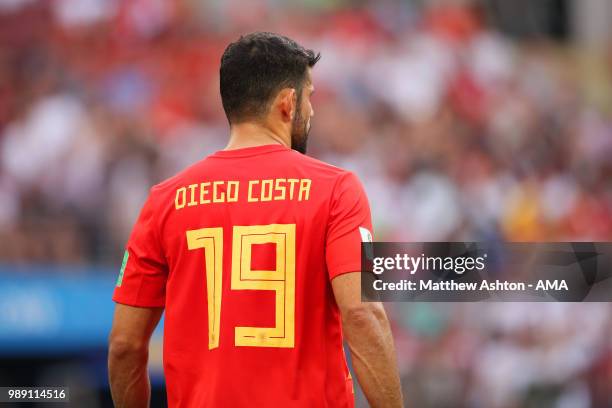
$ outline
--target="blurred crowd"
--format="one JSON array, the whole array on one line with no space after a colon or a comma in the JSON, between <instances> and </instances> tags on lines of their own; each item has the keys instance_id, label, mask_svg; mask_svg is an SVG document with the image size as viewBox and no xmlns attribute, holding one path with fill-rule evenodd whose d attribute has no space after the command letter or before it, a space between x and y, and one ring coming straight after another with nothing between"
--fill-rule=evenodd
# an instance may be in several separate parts
<instances>
[{"instance_id":1,"label":"blurred crowd","mask_svg":"<svg viewBox=\"0 0 612 408\"><path fill-rule=\"evenodd\" d=\"M70 262L115 262L150 186L223 146L229 134L218 91L218 63L224 47L241 33L263 28L284 33L321 52L323 57L313 73L317 92L310 144L311 155L358 172L370 197L377 239L414 241L503 239L512 241L579 240L604 240L612 238L612 59L589 57L574 49L542 39L515 42L488 27L485 14L476 7L418 7L392 1L359 8L316 9L280 8L269 2L254 2L252 8L234 2L219 2L205 6L173 1L116 2L91 0L83 2L0 1L0 117L0 260Z\"/></svg>"},{"instance_id":2,"label":"blurred crowd","mask_svg":"<svg viewBox=\"0 0 612 408\"><path fill-rule=\"evenodd\" d=\"M544 407L567 408L606 408L612 405L612 306L601 303L566 304L554 303L509 303L452 305L436 303L395 303L391 311L391 319L395 326L394 334L402 376L403 392L413 407L539 408Z\"/></svg>"},{"instance_id":3,"label":"blurred crowd","mask_svg":"<svg viewBox=\"0 0 612 408\"><path fill-rule=\"evenodd\" d=\"M244 32L261 30L280 32L323 54L313 73L316 90L309 155L355 171L364 183L372 209L376 240L411 241L497 240L520 241L612 241L612 53L593 53L543 38L516 41L499 33L488 21L486 11L474 1L436 2L365 1L358 8L341 2L305 1L282 5L276 0L210 2L147 0L125 2L105 0L70 1L0 0L0 261L15 263L117 264L134 221L152 185L224 146L229 132L218 92L218 63L225 46ZM415 304L391 305L407 397L417 406L534 407L612 406L611 308L605 304L528 306L521 304L499 304L492 307Z\"/></svg>"}]
</instances>

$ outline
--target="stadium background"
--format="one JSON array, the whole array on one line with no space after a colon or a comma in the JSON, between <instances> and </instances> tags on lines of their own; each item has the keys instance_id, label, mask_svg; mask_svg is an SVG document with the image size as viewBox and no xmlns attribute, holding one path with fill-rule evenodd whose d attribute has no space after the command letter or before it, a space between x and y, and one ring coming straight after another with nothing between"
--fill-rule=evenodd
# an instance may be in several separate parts
<instances>
[{"instance_id":1,"label":"stadium background","mask_svg":"<svg viewBox=\"0 0 612 408\"><path fill-rule=\"evenodd\" d=\"M416 241L461 240L558 241L612 241L612 3L605 0L362 1L304 0L213 1L115 0L0 0L0 385L70 385L75 406L109 407L105 347L113 305L110 298L126 239L150 186L226 144L228 129L218 94L218 62L225 45L242 33L258 30L281 32L323 53L313 75L317 90L309 154L355 171L362 179L371 201L376 240ZM406 400L416 407L612 407L612 307L608 304L499 304L389 304ZM159 330L152 345L153 406L164 406ZM358 406L365 406L363 396L358 393Z\"/></svg>"}]
</instances>

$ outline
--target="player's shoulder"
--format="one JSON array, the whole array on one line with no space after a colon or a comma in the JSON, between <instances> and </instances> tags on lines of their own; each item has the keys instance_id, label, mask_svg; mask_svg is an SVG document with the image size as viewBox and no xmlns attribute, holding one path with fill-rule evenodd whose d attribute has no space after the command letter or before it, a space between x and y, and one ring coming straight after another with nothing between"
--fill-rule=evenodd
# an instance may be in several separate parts
<instances>
[{"instance_id":1,"label":"player's shoulder","mask_svg":"<svg viewBox=\"0 0 612 408\"><path fill-rule=\"evenodd\" d=\"M185 185L186 181L194 178L193 175L199 172L206 159L202 159L197 162L190 165L184 169L152 186L150 190L150 196L164 196L168 194L174 194L177 187Z\"/></svg>"},{"instance_id":2,"label":"player's shoulder","mask_svg":"<svg viewBox=\"0 0 612 408\"><path fill-rule=\"evenodd\" d=\"M294 151L292 153L299 162L299 165L303 166L306 170L310 172L315 176L319 176L336 180L348 177L357 177L354 173L348 170L323 161Z\"/></svg>"},{"instance_id":3,"label":"player's shoulder","mask_svg":"<svg viewBox=\"0 0 612 408\"><path fill-rule=\"evenodd\" d=\"M300 157L301 165L308 177L312 179L313 185L316 183L318 187L318 191L332 200L348 195L353 196L365 196L365 190L361 181L354 172L302 154L295 152L293 154Z\"/></svg>"}]
</instances>

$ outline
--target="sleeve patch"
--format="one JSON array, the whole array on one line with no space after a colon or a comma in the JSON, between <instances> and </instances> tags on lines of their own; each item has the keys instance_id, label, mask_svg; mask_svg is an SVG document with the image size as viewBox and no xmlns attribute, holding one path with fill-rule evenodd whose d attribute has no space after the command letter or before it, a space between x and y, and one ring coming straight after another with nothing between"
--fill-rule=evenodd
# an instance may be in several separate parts
<instances>
[{"instance_id":1,"label":"sleeve patch","mask_svg":"<svg viewBox=\"0 0 612 408\"><path fill-rule=\"evenodd\" d=\"M373 242L372 235L370 231L366 228L362 227L359 227L359 231L361 236L361 241L366 243L370 243Z\"/></svg>"},{"instance_id":2,"label":"sleeve patch","mask_svg":"<svg viewBox=\"0 0 612 408\"><path fill-rule=\"evenodd\" d=\"M124 273L127 263L129 257L129 253L127 249L124 254L123 259L118 278L117 279L116 285L117 287L121 287L122 282Z\"/></svg>"}]
</instances>

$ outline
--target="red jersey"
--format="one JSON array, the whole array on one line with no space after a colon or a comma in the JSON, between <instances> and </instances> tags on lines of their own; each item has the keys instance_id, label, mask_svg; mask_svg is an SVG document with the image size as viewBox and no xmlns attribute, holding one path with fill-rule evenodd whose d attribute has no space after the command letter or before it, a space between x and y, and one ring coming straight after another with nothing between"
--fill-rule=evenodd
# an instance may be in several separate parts
<instances>
[{"instance_id":1,"label":"red jersey","mask_svg":"<svg viewBox=\"0 0 612 408\"><path fill-rule=\"evenodd\" d=\"M330 280L343 273L360 271L360 244L372 229L369 206L362 185L352 173L316 160L280 145L263 146L217 152L175 176L153 187L130 237L113 299L118 303L144 307L165 307L164 347L163 358L169 406L177 407L353 407L353 389L343 350L341 323Z\"/></svg>"}]
</instances>

